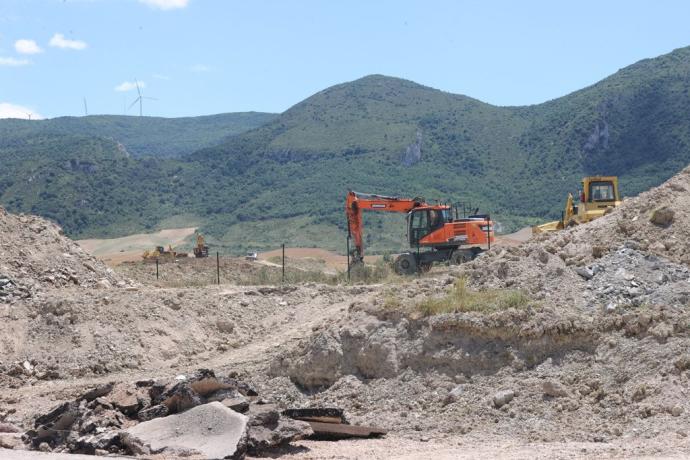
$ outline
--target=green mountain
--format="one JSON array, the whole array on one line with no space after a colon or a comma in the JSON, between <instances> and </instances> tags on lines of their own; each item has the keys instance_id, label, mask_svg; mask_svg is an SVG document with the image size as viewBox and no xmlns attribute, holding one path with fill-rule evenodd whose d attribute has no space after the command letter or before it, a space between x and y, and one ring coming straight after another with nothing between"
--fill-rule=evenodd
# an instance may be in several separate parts
<instances>
[{"instance_id":1,"label":"green mountain","mask_svg":"<svg viewBox=\"0 0 690 460\"><path fill-rule=\"evenodd\" d=\"M226 228L226 240L260 244L253 235L268 233L279 242L281 232L292 242L299 227L317 244L341 244L344 232L343 195L348 188L360 191L468 202L493 215L507 230L559 216L568 191L576 191L581 176L597 174L620 175L624 194L632 195L662 182L690 162L690 48L683 48L655 59L641 61L592 86L547 103L524 107L497 107L463 96L450 94L403 80L376 75L326 89L293 107L272 122L218 146L195 153L189 160L200 160L212 166L226 184L239 184L232 192L239 207L227 204L209 216L208 224L218 235ZM399 219L394 224L395 235L371 213L367 217L372 223L371 243L378 249L401 240Z\"/></svg>"},{"instance_id":2,"label":"green mountain","mask_svg":"<svg viewBox=\"0 0 690 460\"><path fill-rule=\"evenodd\" d=\"M568 191L576 191L581 176L595 174L620 175L623 194L632 195L664 181L690 162L690 48L683 48L663 56L638 62L591 86L547 103L522 107L496 107L465 96L450 94L400 79L374 75L323 90L257 128L224 139L178 159L127 157L116 142L79 133L62 134L13 131L12 137L0 136L0 160L12 159L0 174L0 201L13 210L37 212L58 220L72 236L102 236L191 222L200 223L213 242L237 252L286 244L343 249L345 239L344 196L347 189L469 203L492 215L507 230L559 216ZM367 244L370 250L400 249L404 233L401 216L367 214ZM87 160L94 166L80 167Z\"/></svg>"},{"instance_id":3,"label":"green mountain","mask_svg":"<svg viewBox=\"0 0 690 460\"><path fill-rule=\"evenodd\" d=\"M0 121L0 138L11 134L21 134L27 136L51 134L93 136L111 139L121 144L133 156L177 157L194 152L198 149L218 144L231 136L245 132L258 127L274 119L278 114L254 112L229 113L207 116L176 118L145 117L110 115L94 115L82 117L63 117L34 121L11 119Z\"/></svg>"}]
</instances>

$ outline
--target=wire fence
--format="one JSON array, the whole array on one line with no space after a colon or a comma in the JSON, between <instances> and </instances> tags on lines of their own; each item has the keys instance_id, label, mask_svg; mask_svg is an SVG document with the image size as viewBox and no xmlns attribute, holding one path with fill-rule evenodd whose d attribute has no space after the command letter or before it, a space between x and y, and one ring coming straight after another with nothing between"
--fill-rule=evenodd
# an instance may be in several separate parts
<instances>
[{"instance_id":1,"label":"wire fence","mask_svg":"<svg viewBox=\"0 0 690 460\"><path fill-rule=\"evenodd\" d=\"M292 284L312 282L332 285L354 283L368 283L379 282L394 276L393 268L385 258L380 258L375 264L359 265L350 269L349 263L338 267L332 264L328 265L324 260L305 258L291 258L286 255L285 245L280 245L279 254L270 258L250 256L240 257L218 251L202 258L166 255L156 258L151 265L136 263L124 266L125 275L164 287L193 287L225 284L248 285L269 285Z\"/></svg>"}]
</instances>

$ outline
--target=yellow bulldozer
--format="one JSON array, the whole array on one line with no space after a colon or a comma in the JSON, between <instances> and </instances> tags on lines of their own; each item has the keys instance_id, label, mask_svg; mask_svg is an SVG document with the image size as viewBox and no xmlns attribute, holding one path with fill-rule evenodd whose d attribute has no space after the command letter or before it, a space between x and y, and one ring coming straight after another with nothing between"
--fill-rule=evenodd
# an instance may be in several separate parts
<instances>
[{"instance_id":1,"label":"yellow bulldozer","mask_svg":"<svg viewBox=\"0 0 690 460\"><path fill-rule=\"evenodd\" d=\"M598 218L608 213L614 208L620 205L621 199L619 192L617 176L589 176L582 179L582 187L579 194L579 203L575 204L573 195L569 192L566 202L565 209L560 220L559 220L532 227L533 234L551 232L564 229L564 228L588 222Z\"/></svg>"},{"instance_id":2,"label":"yellow bulldozer","mask_svg":"<svg viewBox=\"0 0 690 460\"><path fill-rule=\"evenodd\" d=\"M157 246L155 250L148 250L143 253L142 257L145 262L155 262L157 259L161 262L174 262L176 258L182 257L186 257L188 255L185 253L179 253L173 250L172 246L170 244L167 250L162 246Z\"/></svg>"}]
</instances>

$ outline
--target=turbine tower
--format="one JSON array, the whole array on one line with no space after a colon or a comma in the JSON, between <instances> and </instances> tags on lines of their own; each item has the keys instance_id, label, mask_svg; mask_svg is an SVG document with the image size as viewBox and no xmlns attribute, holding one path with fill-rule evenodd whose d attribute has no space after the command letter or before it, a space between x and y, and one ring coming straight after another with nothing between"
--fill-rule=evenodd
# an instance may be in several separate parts
<instances>
[{"instance_id":1,"label":"turbine tower","mask_svg":"<svg viewBox=\"0 0 690 460\"><path fill-rule=\"evenodd\" d=\"M140 86L137 80L135 78L135 83L138 95L138 96L129 107L130 108L134 106L134 105L138 103L139 105L139 116L143 116L143 101L144 99L153 100L158 100L155 98L143 96Z\"/></svg>"}]
</instances>

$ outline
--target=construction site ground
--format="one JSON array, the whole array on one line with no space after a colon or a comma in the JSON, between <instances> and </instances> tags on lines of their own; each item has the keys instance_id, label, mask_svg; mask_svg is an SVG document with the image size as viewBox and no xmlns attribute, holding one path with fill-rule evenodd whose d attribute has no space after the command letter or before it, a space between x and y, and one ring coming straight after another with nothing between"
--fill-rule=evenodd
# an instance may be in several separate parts
<instances>
[{"instance_id":1,"label":"construction site ground","mask_svg":"<svg viewBox=\"0 0 690 460\"><path fill-rule=\"evenodd\" d=\"M216 260L187 260L161 269L177 275L166 286L144 262L109 267L63 236L57 226L37 217L12 215L0 210L0 230L6 237L0 246L0 423L28 430L37 416L99 384L186 375L202 367L221 373L233 372L256 388L260 396L282 407L342 407L351 422L388 429L386 438L334 441L300 440L270 455L300 459L382 458L687 458L690 454L690 310L690 241L690 171L686 170L659 187L627 201L614 212L589 224L520 242L517 237L462 266L437 266L421 277L386 276L375 282L330 283L304 280L296 284L264 283L280 275L280 268L232 258L225 259L224 278L220 286L206 279ZM0 450L0 458L52 458L44 453Z\"/></svg>"}]
</instances>

